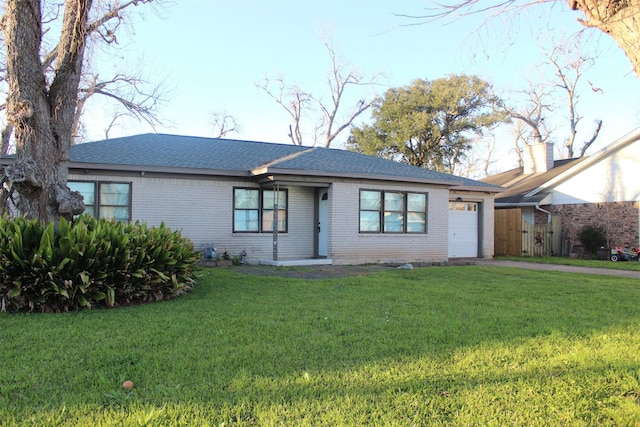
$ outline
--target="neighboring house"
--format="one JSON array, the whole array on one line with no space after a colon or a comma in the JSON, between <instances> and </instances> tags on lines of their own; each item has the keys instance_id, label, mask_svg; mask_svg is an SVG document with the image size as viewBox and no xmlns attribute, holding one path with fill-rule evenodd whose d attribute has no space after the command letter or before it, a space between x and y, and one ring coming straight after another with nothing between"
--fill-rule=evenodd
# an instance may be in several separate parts
<instances>
[{"instance_id":1,"label":"neighboring house","mask_svg":"<svg viewBox=\"0 0 640 427\"><path fill-rule=\"evenodd\" d=\"M636 131L616 141L590 156L581 158L553 161L553 144L527 145L523 153L523 167L518 168L485 178L483 182L502 186L507 189L496 197L495 255L519 255L523 254L544 255L567 255L575 245L580 245L577 235L581 228L587 225L601 226L604 230L610 246L638 247L639 243L639 217L640 183L635 174L640 167L640 132Z\"/></svg>"},{"instance_id":2,"label":"neighboring house","mask_svg":"<svg viewBox=\"0 0 640 427\"><path fill-rule=\"evenodd\" d=\"M213 244L219 254L227 253L235 257L244 252L248 263L287 265L318 263L351 264L374 263L445 263L449 257L493 257L493 198L501 187L343 150L234 140L155 134L146 134L75 145L71 150L69 187L84 194L87 212L95 216L157 225L162 222L174 229L179 229L201 249Z\"/></svg>"}]
</instances>

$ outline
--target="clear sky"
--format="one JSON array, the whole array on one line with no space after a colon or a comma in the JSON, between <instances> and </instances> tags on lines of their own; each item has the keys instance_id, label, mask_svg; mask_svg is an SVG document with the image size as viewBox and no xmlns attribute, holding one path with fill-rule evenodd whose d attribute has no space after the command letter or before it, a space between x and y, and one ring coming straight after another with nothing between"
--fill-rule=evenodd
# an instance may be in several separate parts
<instances>
[{"instance_id":1,"label":"clear sky","mask_svg":"<svg viewBox=\"0 0 640 427\"><path fill-rule=\"evenodd\" d=\"M476 74L492 83L505 99L517 97L510 91L528 88L525 78L538 76L543 70L539 44L547 44L552 35L574 34L582 28L575 20L581 15L556 5L532 8L518 18L495 20L475 34L483 19L477 16L450 21L438 21L422 25L409 25L417 22L397 14L424 14L430 2L426 0L181 0L156 12L147 6L137 7L132 29L119 35L120 51L111 54L108 60L96 64L104 75L123 66L145 65L152 79L165 79L171 91L169 101L160 108L164 124L156 128L158 132L200 136L213 136L212 112L225 112L236 117L242 131L228 136L232 138L286 143L289 118L284 110L254 85L265 77L281 77L318 96L328 96L325 80L330 63L321 35L331 29L335 48L342 61L364 75L385 74L378 86L354 89L345 101L346 108L360 97L383 93L387 88L408 85L416 78L433 79L456 73ZM591 153L638 127L640 120L640 79L633 74L628 60L611 39L594 31L589 46L600 51L597 63L584 78L603 91L594 92L586 85L578 107L584 118L579 129L586 138L596 117L604 120L603 132ZM88 140L102 139L111 113L110 107L94 104L86 116ZM110 137L150 132L148 125L130 121L110 131ZM513 143L508 130L497 134L504 151L504 167L516 156L507 152ZM345 131L340 142L349 135Z\"/></svg>"}]
</instances>

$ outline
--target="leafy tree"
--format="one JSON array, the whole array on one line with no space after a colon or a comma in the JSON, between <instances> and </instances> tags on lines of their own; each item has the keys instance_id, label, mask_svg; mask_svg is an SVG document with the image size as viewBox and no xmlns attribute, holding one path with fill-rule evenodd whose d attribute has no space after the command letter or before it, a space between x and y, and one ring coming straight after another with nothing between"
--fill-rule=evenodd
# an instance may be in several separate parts
<instances>
[{"instance_id":1,"label":"leafy tree","mask_svg":"<svg viewBox=\"0 0 640 427\"><path fill-rule=\"evenodd\" d=\"M9 90L6 107L7 121L14 130L16 145L16 161L2 170L2 182L9 182L18 193L18 208L23 216L44 221L58 221L60 217L70 218L84 210L82 198L79 193L71 191L67 186L69 151L72 141L79 105L85 55L91 42L112 42L115 38L115 32L122 20L123 11L129 7L152 2L148 0L117 1L106 3L89 0L65 0L54 5L41 0L7 0L2 25L6 48L6 74ZM62 18L59 22L59 38L51 51L42 45L49 7L61 14Z\"/></svg>"},{"instance_id":2,"label":"leafy tree","mask_svg":"<svg viewBox=\"0 0 640 427\"><path fill-rule=\"evenodd\" d=\"M474 137L481 135L505 117L492 107L499 105L499 100L493 93L491 85L476 76L453 75L431 81L419 79L404 87L390 89L374 104L372 113L373 124L353 128L347 145L350 150L394 160L443 172L453 173L455 166L461 163L471 146Z\"/></svg>"}]
</instances>

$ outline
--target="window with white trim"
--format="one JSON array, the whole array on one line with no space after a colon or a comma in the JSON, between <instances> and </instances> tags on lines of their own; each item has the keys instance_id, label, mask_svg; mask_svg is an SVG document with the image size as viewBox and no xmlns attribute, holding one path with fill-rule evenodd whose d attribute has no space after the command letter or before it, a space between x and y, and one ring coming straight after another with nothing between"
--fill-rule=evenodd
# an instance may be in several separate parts
<instances>
[{"instance_id":1,"label":"window with white trim","mask_svg":"<svg viewBox=\"0 0 640 427\"><path fill-rule=\"evenodd\" d=\"M370 190L360 190L359 227L360 233L427 233L427 216L428 194L424 193Z\"/></svg>"}]
</instances>

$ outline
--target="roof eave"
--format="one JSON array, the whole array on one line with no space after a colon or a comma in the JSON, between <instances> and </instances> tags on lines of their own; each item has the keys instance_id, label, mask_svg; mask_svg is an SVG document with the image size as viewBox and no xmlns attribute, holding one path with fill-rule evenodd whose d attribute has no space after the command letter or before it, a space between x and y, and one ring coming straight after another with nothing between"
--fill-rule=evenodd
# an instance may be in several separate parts
<instances>
[{"instance_id":1,"label":"roof eave","mask_svg":"<svg viewBox=\"0 0 640 427\"><path fill-rule=\"evenodd\" d=\"M502 187L488 186L478 186L464 185L459 186L455 186L450 189L456 191L475 191L493 193L500 193L506 191L506 189Z\"/></svg>"},{"instance_id":2,"label":"roof eave","mask_svg":"<svg viewBox=\"0 0 640 427\"><path fill-rule=\"evenodd\" d=\"M422 178L398 176L371 174L345 173L329 171L304 170L300 169L285 169L266 167L259 167L251 171L251 174L256 177L268 175L299 176L327 177L336 178L347 178L372 180L401 182L425 184L438 185L442 185L452 187L463 183L459 180L448 180L428 178Z\"/></svg>"},{"instance_id":3,"label":"roof eave","mask_svg":"<svg viewBox=\"0 0 640 427\"><path fill-rule=\"evenodd\" d=\"M499 208L521 207L531 207L540 206L540 203L536 202L515 202L501 203L496 201L495 203L494 201L494 207Z\"/></svg>"},{"instance_id":4,"label":"roof eave","mask_svg":"<svg viewBox=\"0 0 640 427\"><path fill-rule=\"evenodd\" d=\"M236 170L192 168L161 166L137 165L128 165L114 164L96 163L70 162L69 169L77 169L85 171L96 170L100 170L124 172L133 172L138 173L142 172L149 173L180 174L194 175L217 176L250 177L250 173L246 171Z\"/></svg>"}]
</instances>

